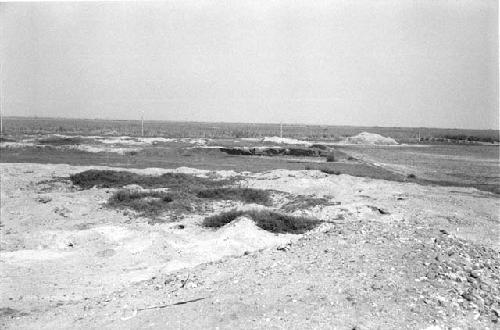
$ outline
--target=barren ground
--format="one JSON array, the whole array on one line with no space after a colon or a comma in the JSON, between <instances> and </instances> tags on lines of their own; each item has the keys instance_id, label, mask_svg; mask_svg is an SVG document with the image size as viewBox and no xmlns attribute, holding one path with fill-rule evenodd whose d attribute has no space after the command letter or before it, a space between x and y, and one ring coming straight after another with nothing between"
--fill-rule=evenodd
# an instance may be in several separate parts
<instances>
[{"instance_id":1,"label":"barren ground","mask_svg":"<svg viewBox=\"0 0 500 330\"><path fill-rule=\"evenodd\" d=\"M499 201L497 195L470 188L436 187L306 171L277 170L260 173L244 173L244 186L276 190L275 204L301 194L327 198L333 203L295 211L331 221L304 235L272 234L255 226L251 220L242 218L218 230L204 229L199 225L204 216L235 207L258 207L229 202L218 202L201 214L186 217L179 221L149 225L146 219L103 207L112 189L79 190L66 180L57 179L92 167L11 163L1 165L1 180L0 327L15 329L96 328L253 328L424 329L432 326L486 329L497 328L500 310ZM181 168L174 171L208 175L209 171ZM231 170L210 173L221 178L236 175ZM141 173L159 174L167 170L145 169Z\"/></svg>"}]
</instances>

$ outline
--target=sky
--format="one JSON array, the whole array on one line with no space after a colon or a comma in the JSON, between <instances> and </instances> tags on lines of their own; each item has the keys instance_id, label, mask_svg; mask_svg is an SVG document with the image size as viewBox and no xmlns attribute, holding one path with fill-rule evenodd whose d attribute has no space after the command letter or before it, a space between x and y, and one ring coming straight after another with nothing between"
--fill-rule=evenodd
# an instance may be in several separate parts
<instances>
[{"instance_id":1,"label":"sky","mask_svg":"<svg viewBox=\"0 0 500 330\"><path fill-rule=\"evenodd\" d=\"M333 125L436 127L488 129L499 129L498 36L498 4L496 0L355 0L351 1L267 0L240 0L192 1L179 0L162 2L70 2L0 3L0 56L4 116L23 116L122 119L138 119L143 111L145 119L151 120L295 123Z\"/></svg>"}]
</instances>

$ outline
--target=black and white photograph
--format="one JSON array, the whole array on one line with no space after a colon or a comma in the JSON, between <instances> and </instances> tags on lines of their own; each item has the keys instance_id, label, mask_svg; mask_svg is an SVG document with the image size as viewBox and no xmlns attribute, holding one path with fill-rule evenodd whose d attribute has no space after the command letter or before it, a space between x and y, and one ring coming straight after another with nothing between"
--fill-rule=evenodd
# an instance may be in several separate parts
<instances>
[{"instance_id":1,"label":"black and white photograph","mask_svg":"<svg viewBox=\"0 0 500 330\"><path fill-rule=\"evenodd\" d=\"M214 329L465 330L500 329L500 209L499 0L179 0L157 1L0 1L0 329Z\"/></svg>"}]
</instances>

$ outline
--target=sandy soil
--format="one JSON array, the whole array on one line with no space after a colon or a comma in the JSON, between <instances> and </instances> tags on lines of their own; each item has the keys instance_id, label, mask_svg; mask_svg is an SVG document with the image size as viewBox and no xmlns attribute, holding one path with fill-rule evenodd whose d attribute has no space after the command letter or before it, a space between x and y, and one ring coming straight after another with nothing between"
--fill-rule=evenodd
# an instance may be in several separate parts
<instances>
[{"instance_id":1,"label":"sandy soil","mask_svg":"<svg viewBox=\"0 0 500 330\"><path fill-rule=\"evenodd\" d=\"M308 171L277 170L258 174L244 173L246 186L281 191L283 196L310 195L329 198L333 205L318 205L295 213L311 215L330 222L305 235L276 235L260 230L250 219L242 218L218 230L202 229L199 224L204 215L235 207L245 207L236 203L219 202L202 214L187 217L178 222L151 225L129 213L122 213L103 207L112 189L77 190L69 181L53 179L90 168L64 165L1 164L0 325L4 328L164 328L381 328L426 328L431 326L471 328L497 328L500 309L499 200L495 195L469 188L432 187ZM181 168L173 171L225 177L236 175L231 171L213 172ZM147 169L136 172L158 174L168 170ZM278 193L275 204L283 203Z\"/></svg>"}]
</instances>

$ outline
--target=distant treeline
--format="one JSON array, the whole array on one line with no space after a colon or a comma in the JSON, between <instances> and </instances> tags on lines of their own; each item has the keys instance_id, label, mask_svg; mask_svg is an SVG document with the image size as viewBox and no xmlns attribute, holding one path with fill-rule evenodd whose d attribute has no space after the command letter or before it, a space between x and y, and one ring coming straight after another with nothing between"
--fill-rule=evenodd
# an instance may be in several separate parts
<instances>
[{"instance_id":1,"label":"distant treeline","mask_svg":"<svg viewBox=\"0 0 500 330\"><path fill-rule=\"evenodd\" d=\"M403 143L408 143L422 141L448 141L499 142L499 130L472 130L428 128L379 127L330 126L318 125L283 124L283 136L297 139L338 141L365 131L391 137ZM6 117L3 122L4 133L8 135L37 134L97 135L141 136L141 121L121 120L38 118L14 117ZM177 138L257 138L267 136L280 136L280 124L224 123L180 122L158 121L145 121L144 128L144 135Z\"/></svg>"},{"instance_id":2,"label":"distant treeline","mask_svg":"<svg viewBox=\"0 0 500 330\"><path fill-rule=\"evenodd\" d=\"M477 142L494 143L499 141L498 135L497 137L487 136L476 136L461 134L457 135L444 135L443 138L448 140L461 141Z\"/></svg>"}]
</instances>

